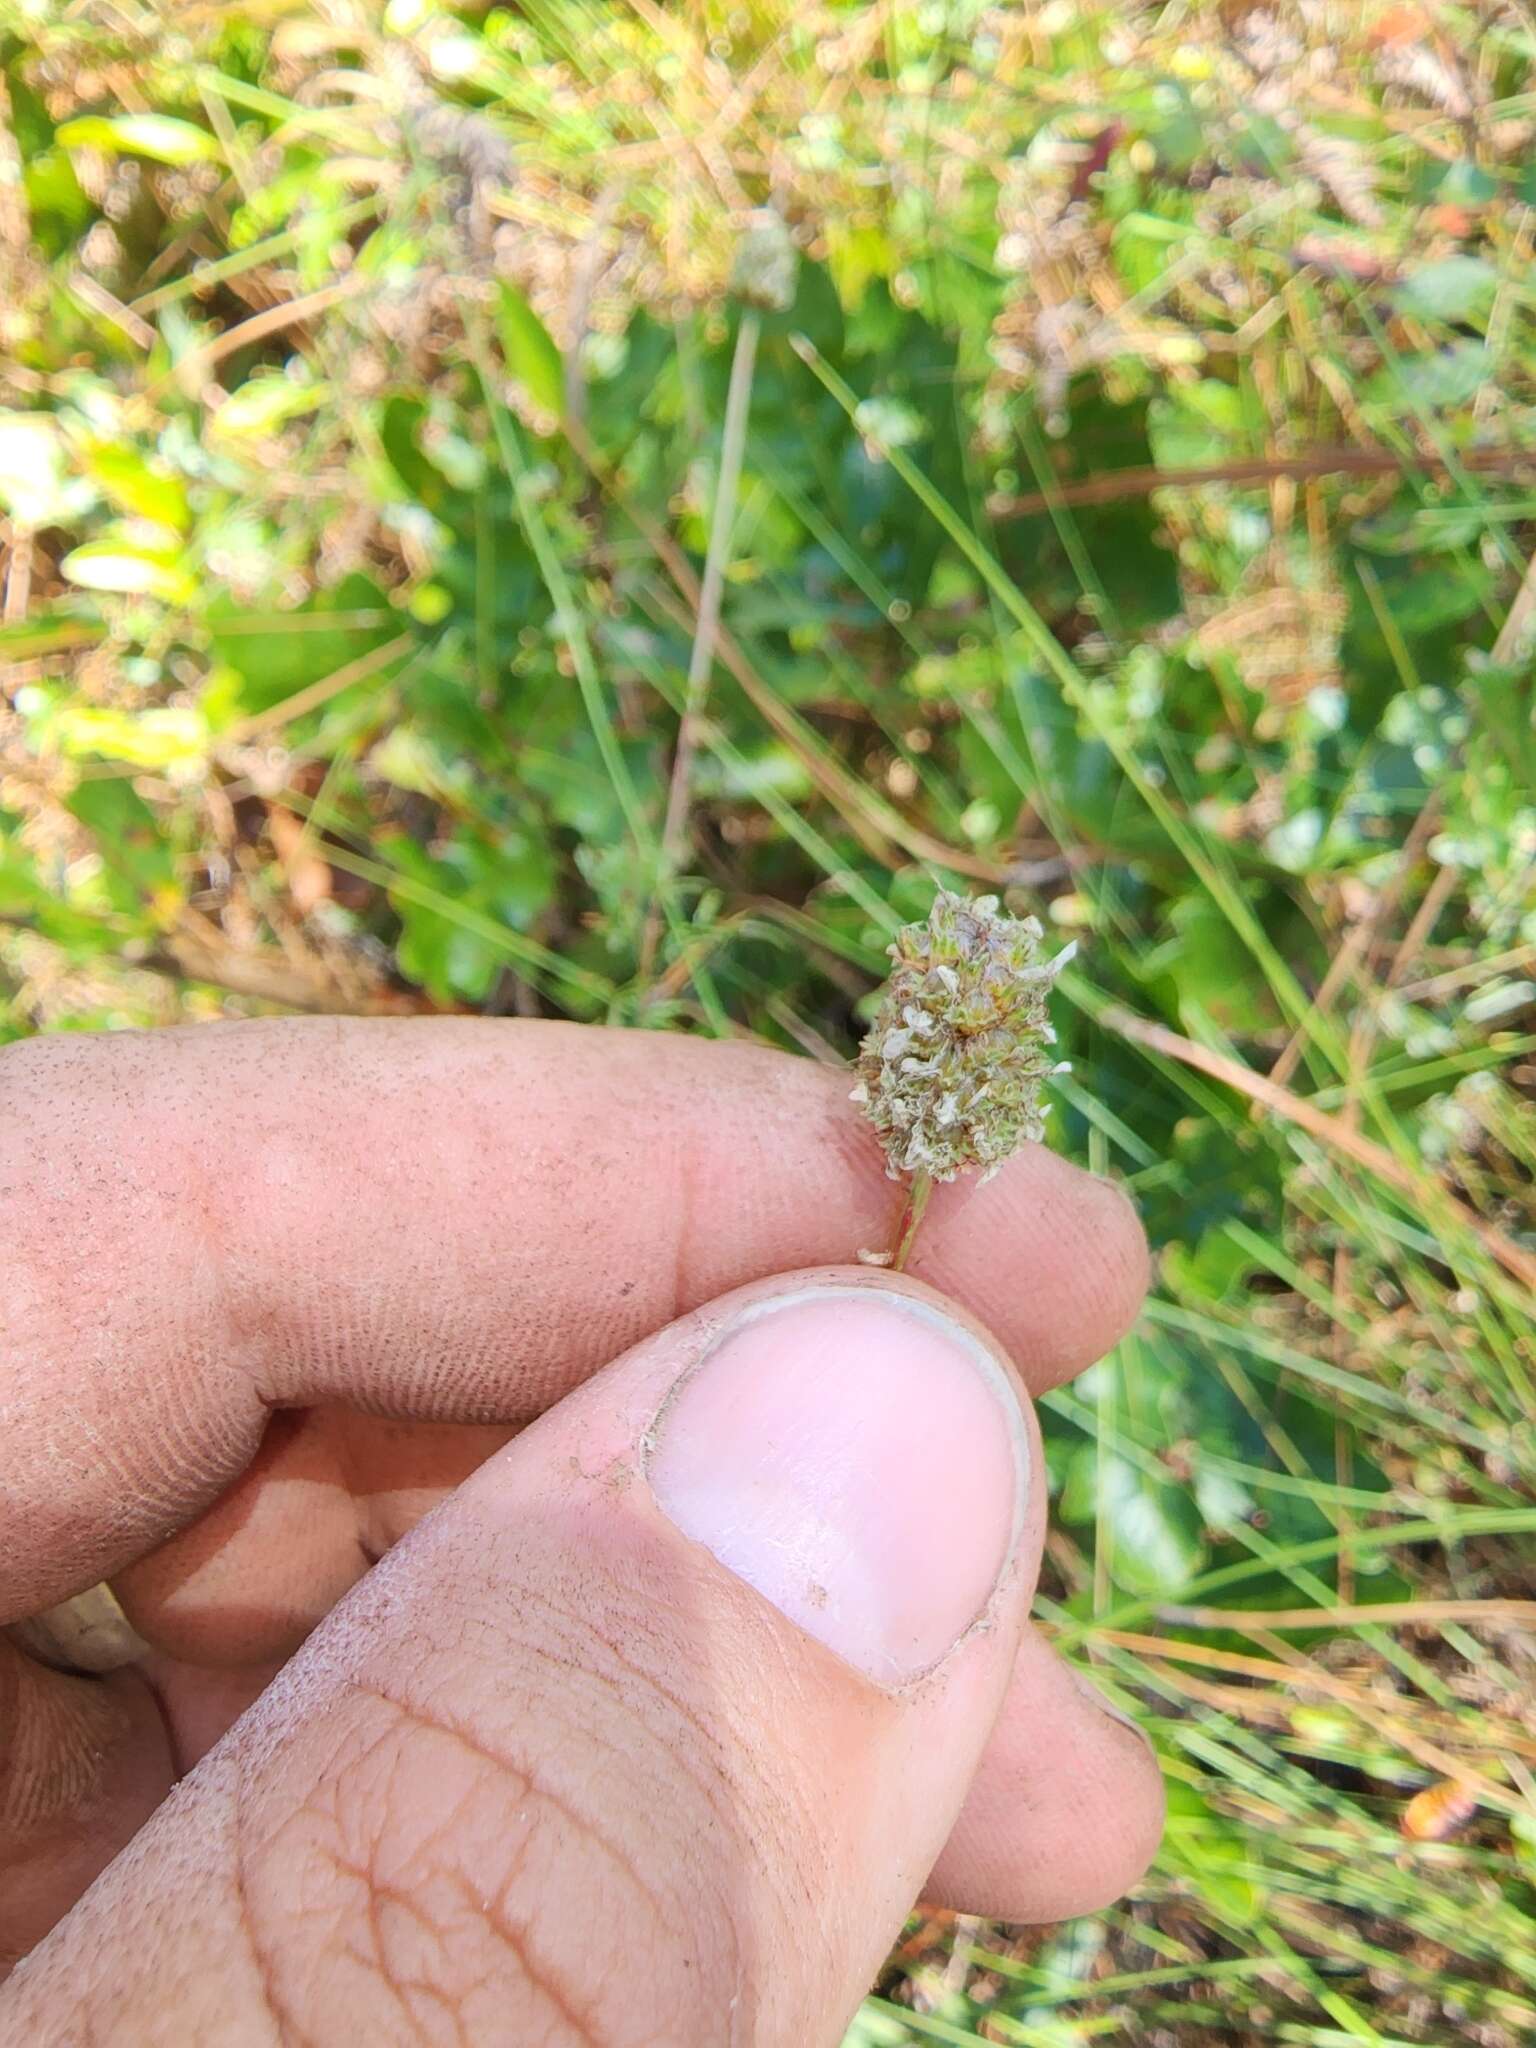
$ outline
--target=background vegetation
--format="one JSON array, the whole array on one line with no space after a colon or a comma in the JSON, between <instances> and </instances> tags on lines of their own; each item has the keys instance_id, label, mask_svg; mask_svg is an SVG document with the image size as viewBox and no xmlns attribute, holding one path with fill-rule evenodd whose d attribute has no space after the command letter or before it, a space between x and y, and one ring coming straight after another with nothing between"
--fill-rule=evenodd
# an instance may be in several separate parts
<instances>
[{"instance_id":1,"label":"background vegetation","mask_svg":"<svg viewBox=\"0 0 1536 2048\"><path fill-rule=\"evenodd\" d=\"M821 1060L849 1056L895 923L925 907L935 881L998 892L1083 947L1065 986L1057 1143L1129 1182L1161 1254L1157 1299L1117 1356L1046 1402L1056 1513L1042 1613L1159 1742L1172 1795L1166 1850L1133 1902L1057 1931L916 1922L851 2037L856 2043L1523 2043L1536 2035L1536 1646L1532 1279L1536 1274L1536 746L1531 707L1536 511L1536 19L1525 2L905 1L528 0L522 5L3 0L0 766L0 1036L301 1010L551 1013L763 1039Z\"/></svg>"}]
</instances>

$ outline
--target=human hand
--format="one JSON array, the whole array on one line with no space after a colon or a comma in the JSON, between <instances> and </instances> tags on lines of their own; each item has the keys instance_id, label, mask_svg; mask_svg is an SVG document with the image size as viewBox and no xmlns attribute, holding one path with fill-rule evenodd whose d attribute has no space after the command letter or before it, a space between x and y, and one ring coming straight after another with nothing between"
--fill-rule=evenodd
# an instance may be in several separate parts
<instances>
[{"instance_id":1,"label":"human hand","mask_svg":"<svg viewBox=\"0 0 1536 2048\"><path fill-rule=\"evenodd\" d=\"M834 2043L916 1894L1011 1919L1056 1919L1110 1900L1140 1873L1161 1823L1158 1775L1140 1738L1099 1707L1026 1623L1045 1515L1037 1437L993 1344L1037 1393L1100 1356L1135 1315L1146 1273L1141 1233L1119 1193L1032 1147L983 1191L963 1181L937 1192L907 1280L839 1263L887 1237L899 1198L837 1072L755 1049L543 1023L310 1021L27 1042L0 1055L0 1622L18 1622L107 1574L151 1654L104 1679L45 1670L0 1636L0 1964L32 1950L0 1995L0 2040L82 2042Z\"/></svg>"}]
</instances>

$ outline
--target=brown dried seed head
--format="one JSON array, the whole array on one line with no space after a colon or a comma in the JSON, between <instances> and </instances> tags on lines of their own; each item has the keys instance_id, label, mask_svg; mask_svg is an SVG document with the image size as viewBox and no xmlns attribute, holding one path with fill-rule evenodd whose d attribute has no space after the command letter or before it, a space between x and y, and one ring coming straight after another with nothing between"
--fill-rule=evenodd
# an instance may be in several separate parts
<instances>
[{"instance_id":1,"label":"brown dried seed head","mask_svg":"<svg viewBox=\"0 0 1536 2048\"><path fill-rule=\"evenodd\" d=\"M1014 919L1000 912L996 897L968 898L940 891L927 920L901 928L889 951L895 964L881 1006L859 1052L854 1098L862 1103L885 1149L891 1178L921 1170L944 1182L977 1165L989 1176L1025 1141L1043 1137L1042 1083L1063 1067L1051 1057L1055 1039L1046 1008L1055 977L1075 950L1070 946L1048 961L1040 958L1042 927L1035 918Z\"/></svg>"}]
</instances>

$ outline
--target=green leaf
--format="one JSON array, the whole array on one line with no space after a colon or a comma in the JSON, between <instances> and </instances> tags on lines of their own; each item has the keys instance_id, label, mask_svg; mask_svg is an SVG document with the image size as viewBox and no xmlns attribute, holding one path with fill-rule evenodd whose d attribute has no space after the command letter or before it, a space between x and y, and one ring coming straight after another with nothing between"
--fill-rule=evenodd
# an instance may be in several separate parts
<instances>
[{"instance_id":1,"label":"green leaf","mask_svg":"<svg viewBox=\"0 0 1536 2048\"><path fill-rule=\"evenodd\" d=\"M1400 309L1419 317L1453 324L1479 319L1488 312L1498 287L1498 272L1484 259L1459 253L1410 271L1395 289L1394 296Z\"/></svg>"},{"instance_id":2,"label":"green leaf","mask_svg":"<svg viewBox=\"0 0 1536 2048\"><path fill-rule=\"evenodd\" d=\"M860 307L871 281L889 276L893 267L893 253L886 235L878 225L860 222L854 223L832 216L827 220L827 268L845 310L853 311Z\"/></svg>"},{"instance_id":3,"label":"green leaf","mask_svg":"<svg viewBox=\"0 0 1536 2048\"><path fill-rule=\"evenodd\" d=\"M1471 159L1461 158L1449 166L1439 184L1436 196L1443 203L1465 208L1478 208L1487 205L1498 197L1501 188L1499 180Z\"/></svg>"},{"instance_id":4,"label":"green leaf","mask_svg":"<svg viewBox=\"0 0 1536 2048\"><path fill-rule=\"evenodd\" d=\"M290 421L314 411L329 400L331 387L327 382L299 383L278 372L263 372L252 377L229 394L210 421L209 432L214 440L259 439L271 434Z\"/></svg>"},{"instance_id":5,"label":"green leaf","mask_svg":"<svg viewBox=\"0 0 1536 2048\"><path fill-rule=\"evenodd\" d=\"M1400 417L1405 403L1430 410L1450 409L1471 399L1489 378L1493 362L1484 343L1462 339L1430 354L1411 356L1396 364L1387 364L1372 376L1365 388L1366 399Z\"/></svg>"},{"instance_id":6,"label":"green leaf","mask_svg":"<svg viewBox=\"0 0 1536 2048\"><path fill-rule=\"evenodd\" d=\"M0 505L24 527L35 528L70 522L90 501L90 489L70 477L65 445L56 418L44 412L26 413L0 410Z\"/></svg>"},{"instance_id":7,"label":"green leaf","mask_svg":"<svg viewBox=\"0 0 1536 2048\"><path fill-rule=\"evenodd\" d=\"M368 756L369 768L395 787L421 794L440 804L451 805L464 801L473 779L468 761L445 750L438 741L408 721L395 724Z\"/></svg>"},{"instance_id":8,"label":"green leaf","mask_svg":"<svg viewBox=\"0 0 1536 2048\"><path fill-rule=\"evenodd\" d=\"M1164 1857L1171 1867L1192 1879L1200 1895L1220 1919L1244 1929L1262 1918L1265 1894L1245 1872L1253 1857L1241 1828L1215 1810L1194 1787L1175 1779L1168 1785Z\"/></svg>"},{"instance_id":9,"label":"green leaf","mask_svg":"<svg viewBox=\"0 0 1536 2048\"><path fill-rule=\"evenodd\" d=\"M204 758L209 735L199 711L189 707L157 707L134 713L77 704L63 706L48 722L48 739L66 755L74 758L98 756L146 768L191 766Z\"/></svg>"},{"instance_id":10,"label":"green leaf","mask_svg":"<svg viewBox=\"0 0 1536 2048\"><path fill-rule=\"evenodd\" d=\"M1163 1246L1160 1255L1169 1288L1175 1294L1215 1300L1226 1298L1246 1280L1254 1265L1253 1253L1231 1235L1224 1222L1217 1222L1202 1232L1192 1232L1188 1240L1176 1239Z\"/></svg>"},{"instance_id":11,"label":"green leaf","mask_svg":"<svg viewBox=\"0 0 1536 2048\"><path fill-rule=\"evenodd\" d=\"M79 182L68 154L61 148L45 150L25 161L23 183L34 242L40 251L51 257L61 256L88 227L95 211Z\"/></svg>"},{"instance_id":12,"label":"green leaf","mask_svg":"<svg viewBox=\"0 0 1536 2048\"><path fill-rule=\"evenodd\" d=\"M119 540L88 543L70 552L59 565L64 576L79 588L120 594L154 596L176 604L189 602L196 595L196 585L184 569L162 549Z\"/></svg>"},{"instance_id":13,"label":"green leaf","mask_svg":"<svg viewBox=\"0 0 1536 2048\"><path fill-rule=\"evenodd\" d=\"M63 945L102 952L120 944L119 935L104 927L101 919L64 903L40 881L34 860L20 842L19 835L5 829L9 814L0 810L0 920L22 920Z\"/></svg>"},{"instance_id":14,"label":"green leaf","mask_svg":"<svg viewBox=\"0 0 1536 2048\"><path fill-rule=\"evenodd\" d=\"M433 854L399 834L380 839L379 845L406 879L428 885L438 901L424 901L419 894L391 890L390 899L402 922L397 954L400 970L440 1001L484 1002L510 957L484 921L525 931L550 901L555 881L554 859L546 843L534 832L506 827L497 840L463 831ZM461 921L446 907L461 903L474 915Z\"/></svg>"},{"instance_id":15,"label":"green leaf","mask_svg":"<svg viewBox=\"0 0 1536 2048\"><path fill-rule=\"evenodd\" d=\"M1494 739L1503 758L1513 765L1526 792L1536 788L1536 724L1533 719L1529 672L1497 665L1490 662L1469 676L1468 695L1477 708L1482 722Z\"/></svg>"},{"instance_id":16,"label":"green leaf","mask_svg":"<svg viewBox=\"0 0 1536 2048\"><path fill-rule=\"evenodd\" d=\"M211 133L187 121L157 113L131 113L114 116L88 115L63 123L57 130L57 138L68 147L89 147L115 154L136 154L173 167L222 160L221 146Z\"/></svg>"},{"instance_id":17,"label":"green leaf","mask_svg":"<svg viewBox=\"0 0 1536 2048\"><path fill-rule=\"evenodd\" d=\"M130 442L97 440L82 445L81 466L108 499L123 512L178 532L186 532L191 516L186 490L180 477L152 465Z\"/></svg>"},{"instance_id":18,"label":"green leaf","mask_svg":"<svg viewBox=\"0 0 1536 2048\"><path fill-rule=\"evenodd\" d=\"M72 615L62 609L56 609L33 620L23 620L0 626L0 662L23 661L99 643L105 636L107 628L103 620L86 614Z\"/></svg>"},{"instance_id":19,"label":"green leaf","mask_svg":"<svg viewBox=\"0 0 1536 2048\"><path fill-rule=\"evenodd\" d=\"M555 822L594 842L614 841L622 832L622 813L590 732L579 730L559 733L560 751L527 745L520 751L518 771L522 784L542 798Z\"/></svg>"},{"instance_id":20,"label":"green leaf","mask_svg":"<svg viewBox=\"0 0 1536 2048\"><path fill-rule=\"evenodd\" d=\"M357 572L292 611L249 610L225 598L216 598L208 608L207 627L212 646L227 675L205 693L205 708L212 723L265 710L310 685L334 674L398 634L404 622L371 578Z\"/></svg>"},{"instance_id":21,"label":"green leaf","mask_svg":"<svg viewBox=\"0 0 1536 2048\"><path fill-rule=\"evenodd\" d=\"M1188 1490L1151 1478L1135 1464L1095 1443L1081 1445L1070 1460L1061 1506L1063 1520L1083 1522L1099 1517L1106 1526L1114 1544L1112 1568L1116 1581L1132 1592L1166 1597L1175 1593L1199 1572L1205 1556L1199 1512Z\"/></svg>"},{"instance_id":22,"label":"green leaf","mask_svg":"<svg viewBox=\"0 0 1536 2048\"><path fill-rule=\"evenodd\" d=\"M70 812L91 831L100 855L112 908L127 916L141 915L147 905L166 921L180 907L184 894L178 884L174 853L161 830L156 814L124 776L83 780L66 802Z\"/></svg>"},{"instance_id":23,"label":"green leaf","mask_svg":"<svg viewBox=\"0 0 1536 2048\"><path fill-rule=\"evenodd\" d=\"M1167 997L1189 1028L1209 1016L1230 1034L1250 1034L1275 1025L1280 1017L1267 983L1236 948L1232 927L1221 908L1204 895L1192 892L1183 896L1169 912L1170 937L1145 956L1143 973L1168 977Z\"/></svg>"},{"instance_id":24,"label":"green leaf","mask_svg":"<svg viewBox=\"0 0 1536 2048\"><path fill-rule=\"evenodd\" d=\"M1378 518L1356 521L1350 535L1356 545L1370 552L1385 555L1460 553L1478 542L1489 526L1487 510L1475 503L1412 508L1401 505L1390 508Z\"/></svg>"},{"instance_id":25,"label":"green leaf","mask_svg":"<svg viewBox=\"0 0 1536 2048\"><path fill-rule=\"evenodd\" d=\"M386 457L401 482L416 501L435 513L440 511L448 494L445 476L428 458L421 447L420 432L428 417L426 407L418 400L396 394L387 399L382 409L380 425L380 439Z\"/></svg>"},{"instance_id":26,"label":"green leaf","mask_svg":"<svg viewBox=\"0 0 1536 2048\"><path fill-rule=\"evenodd\" d=\"M523 293L505 281L499 287L498 328L507 367L542 409L559 417L564 412L564 365L560 350Z\"/></svg>"}]
</instances>

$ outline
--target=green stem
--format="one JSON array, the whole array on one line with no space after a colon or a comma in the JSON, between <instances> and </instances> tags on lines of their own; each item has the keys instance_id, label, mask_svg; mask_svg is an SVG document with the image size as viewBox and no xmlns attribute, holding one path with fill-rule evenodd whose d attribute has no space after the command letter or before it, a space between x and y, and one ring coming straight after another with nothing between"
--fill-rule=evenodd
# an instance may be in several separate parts
<instances>
[{"instance_id":1,"label":"green stem","mask_svg":"<svg viewBox=\"0 0 1536 2048\"><path fill-rule=\"evenodd\" d=\"M903 1211L891 1270L900 1271L905 1269L917 1231L925 1213L934 1184L932 1176L926 1169L919 1168L914 1173L909 1185L906 1203Z\"/></svg>"}]
</instances>

